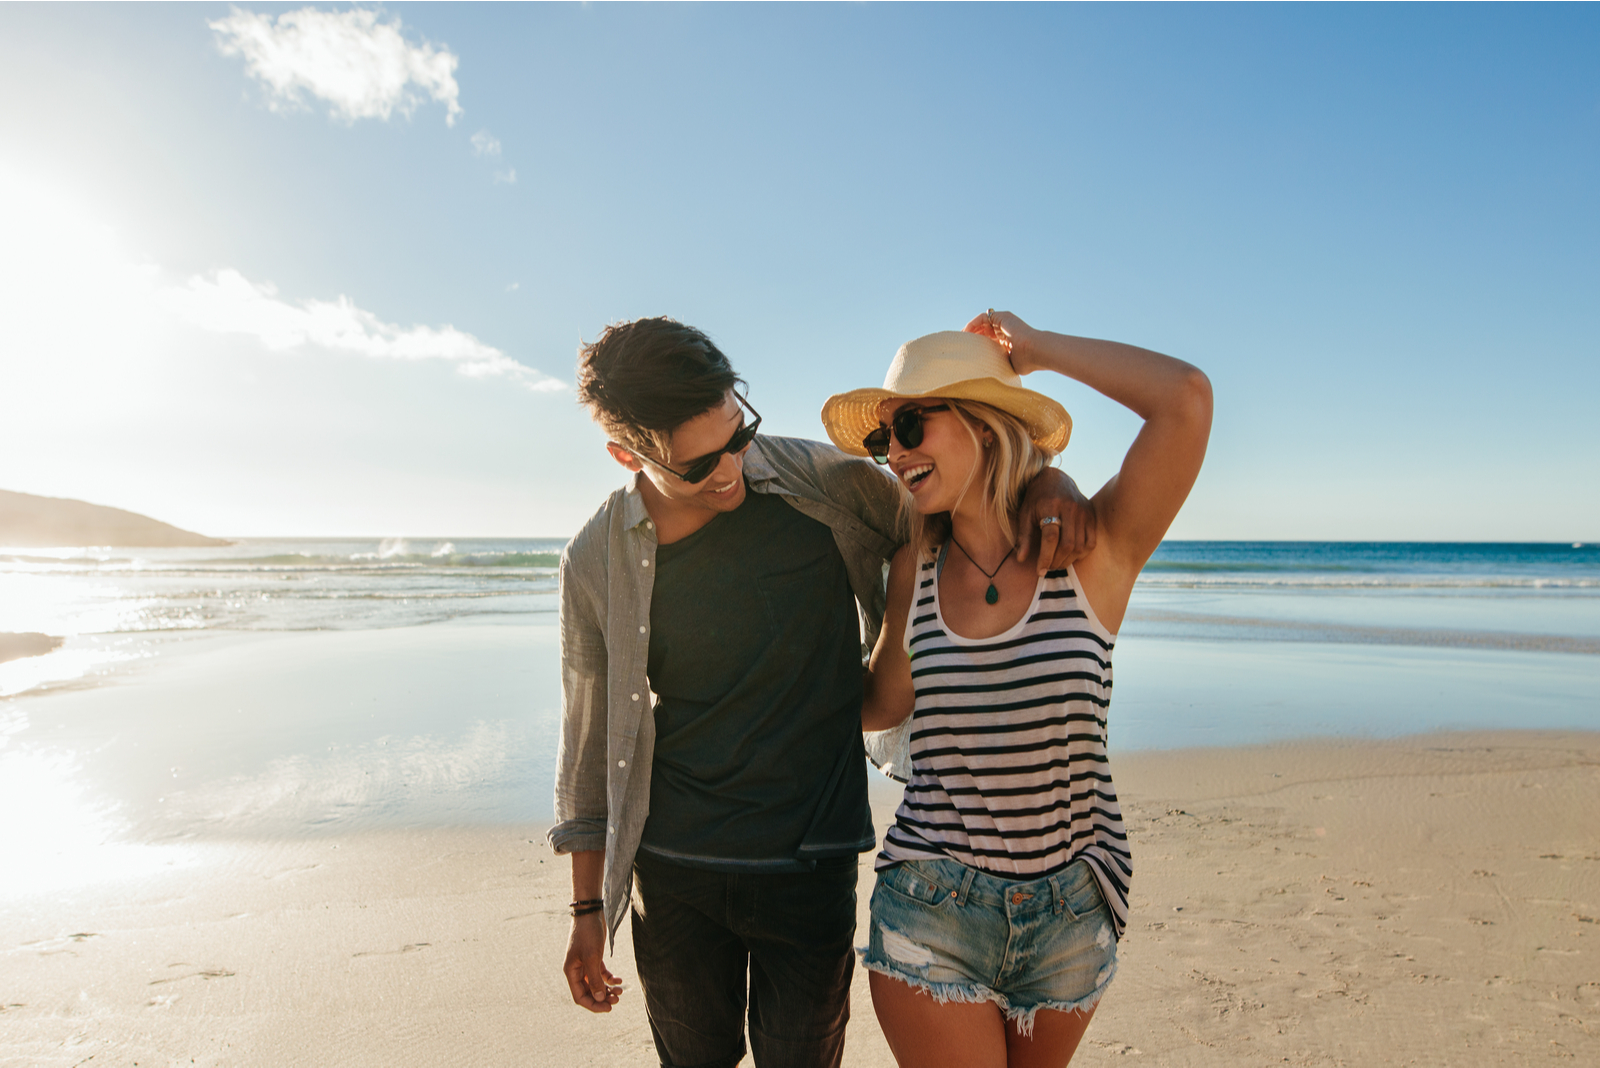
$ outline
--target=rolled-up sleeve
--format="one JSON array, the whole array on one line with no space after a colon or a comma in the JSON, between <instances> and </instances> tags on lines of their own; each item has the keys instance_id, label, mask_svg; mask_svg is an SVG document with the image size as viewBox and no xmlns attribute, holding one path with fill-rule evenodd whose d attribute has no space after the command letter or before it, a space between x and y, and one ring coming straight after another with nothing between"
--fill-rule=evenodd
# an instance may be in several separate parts
<instances>
[{"instance_id":1,"label":"rolled-up sleeve","mask_svg":"<svg viewBox=\"0 0 1600 1068\"><path fill-rule=\"evenodd\" d=\"M593 591L571 568L567 552L561 559L559 620L563 693L555 793L555 824L549 832L549 842L557 853L605 849L607 842L607 647Z\"/></svg>"}]
</instances>

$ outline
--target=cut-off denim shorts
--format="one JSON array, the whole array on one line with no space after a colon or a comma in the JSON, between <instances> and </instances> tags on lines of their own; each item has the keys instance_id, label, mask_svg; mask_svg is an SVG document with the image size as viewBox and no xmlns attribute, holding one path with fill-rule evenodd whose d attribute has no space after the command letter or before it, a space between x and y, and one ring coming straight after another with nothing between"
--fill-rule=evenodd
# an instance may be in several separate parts
<instances>
[{"instance_id":1,"label":"cut-off denim shorts","mask_svg":"<svg viewBox=\"0 0 1600 1068\"><path fill-rule=\"evenodd\" d=\"M993 1001L1024 1035L1031 1034L1034 1015L1039 1009L1086 1010L1095 1006L1116 971L1116 940L1112 917L1087 861L1079 860L1052 876L1023 881L988 874L946 858L907 861L879 872L871 901L870 943L861 952L863 966L927 992L939 1003Z\"/></svg>"}]
</instances>

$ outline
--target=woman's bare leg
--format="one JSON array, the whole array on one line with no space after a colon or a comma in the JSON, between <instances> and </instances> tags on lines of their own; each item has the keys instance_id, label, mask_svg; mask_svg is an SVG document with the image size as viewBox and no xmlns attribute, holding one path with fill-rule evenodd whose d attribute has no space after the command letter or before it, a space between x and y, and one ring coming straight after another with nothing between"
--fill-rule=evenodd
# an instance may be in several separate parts
<instances>
[{"instance_id":1,"label":"woman's bare leg","mask_svg":"<svg viewBox=\"0 0 1600 1068\"><path fill-rule=\"evenodd\" d=\"M1006 1022L1007 1068L1065 1068L1075 1052L1093 1016L1095 1008L1070 1012L1042 1009L1036 1012L1031 1036L1022 1036L1015 1021Z\"/></svg>"},{"instance_id":2,"label":"woman's bare leg","mask_svg":"<svg viewBox=\"0 0 1600 1068\"><path fill-rule=\"evenodd\" d=\"M879 972L870 971L869 982L875 1012L896 1061L903 1068L1006 1068L1008 1032L1000 1009L993 1003L936 1002L931 995Z\"/></svg>"}]
</instances>

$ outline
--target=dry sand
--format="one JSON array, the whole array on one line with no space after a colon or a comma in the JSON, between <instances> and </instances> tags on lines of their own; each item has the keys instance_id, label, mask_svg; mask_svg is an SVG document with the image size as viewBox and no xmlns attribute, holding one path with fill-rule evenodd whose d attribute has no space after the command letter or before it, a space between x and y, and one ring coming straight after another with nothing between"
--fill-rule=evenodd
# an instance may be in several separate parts
<instances>
[{"instance_id":1,"label":"dry sand","mask_svg":"<svg viewBox=\"0 0 1600 1068\"><path fill-rule=\"evenodd\" d=\"M1600 734L1503 732L1425 736L1384 743L1349 742L1121 755L1116 764L1138 868L1121 969L1074 1063L1078 1065L1503 1065L1600 1062ZM596 1018L570 1005L558 968L566 934L567 862L550 854L536 829L416 832L197 847L194 862L152 878L0 904L0 1066L93 1065L651 1065L655 1063L624 932L614 966L631 986L617 1012ZM891 1065L859 971L846 1065Z\"/></svg>"}]
</instances>

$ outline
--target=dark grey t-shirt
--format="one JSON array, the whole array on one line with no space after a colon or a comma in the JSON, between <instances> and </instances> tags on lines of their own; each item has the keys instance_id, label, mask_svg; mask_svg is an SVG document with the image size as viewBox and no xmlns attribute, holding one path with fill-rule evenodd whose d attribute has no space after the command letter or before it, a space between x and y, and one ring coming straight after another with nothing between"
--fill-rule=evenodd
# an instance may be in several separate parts
<instances>
[{"instance_id":1,"label":"dark grey t-shirt","mask_svg":"<svg viewBox=\"0 0 1600 1068\"><path fill-rule=\"evenodd\" d=\"M657 700L650 810L640 848L670 862L723 871L800 871L818 858L854 854L874 847L859 721L862 696L859 625L845 567L831 530L772 495L749 492L741 506L678 542L657 549L647 675Z\"/></svg>"}]
</instances>

